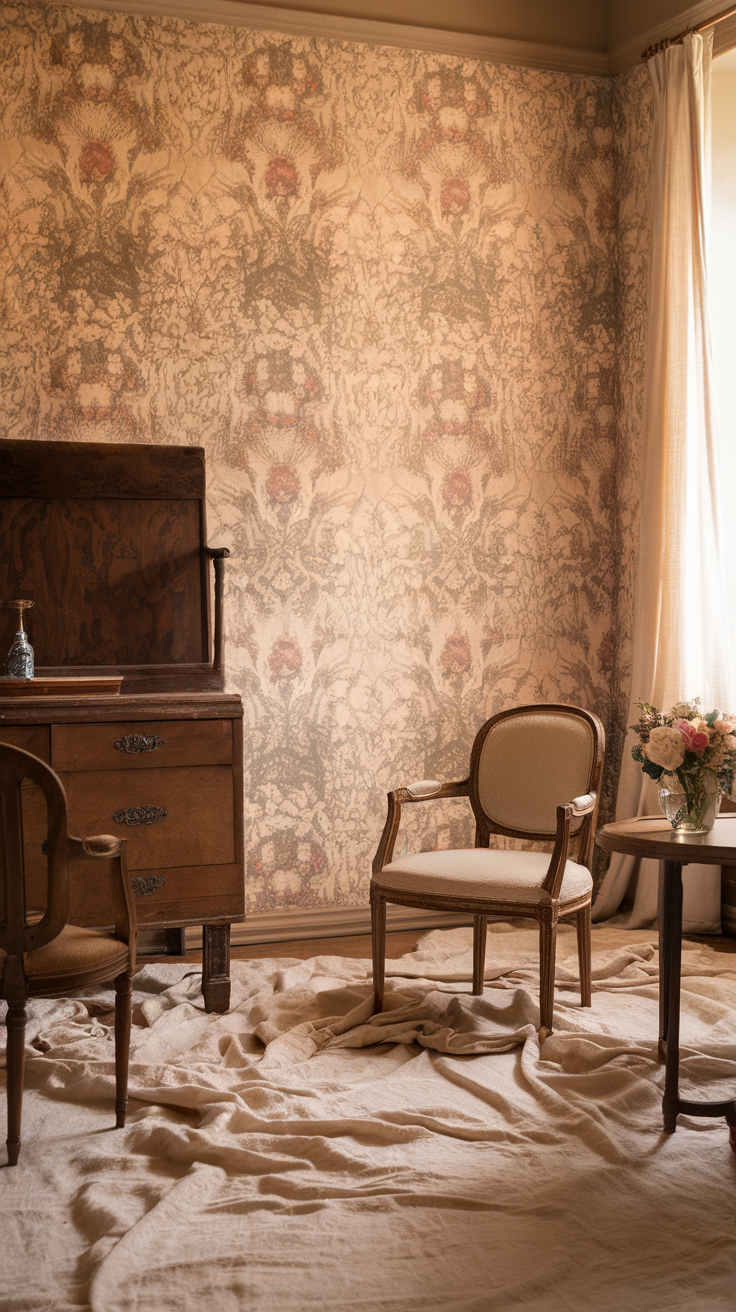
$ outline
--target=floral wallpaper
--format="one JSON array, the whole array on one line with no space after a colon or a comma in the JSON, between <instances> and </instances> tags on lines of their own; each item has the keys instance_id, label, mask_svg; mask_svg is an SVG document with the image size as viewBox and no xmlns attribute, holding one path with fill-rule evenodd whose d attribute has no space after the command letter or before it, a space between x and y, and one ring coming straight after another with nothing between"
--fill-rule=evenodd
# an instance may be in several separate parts
<instances>
[{"instance_id":1,"label":"floral wallpaper","mask_svg":"<svg viewBox=\"0 0 736 1312\"><path fill-rule=\"evenodd\" d=\"M210 543L231 547L227 595L229 687L245 705L247 897L249 909L364 905L388 788L419 777L462 778L474 734L490 713L528 700L575 702L596 710L611 730L620 721L626 657L618 636L631 575L618 487L633 488L615 436L622 395L616 364L621 331L616 248L618 195L613 140L615 93L611 81L381 47L29 3L2 5L2 324L0 361L3 431L12 437L198 444L207 453ZM414 808L406 841L427 848L473 842L465 803Z\"/></svg>"},{"instance_id":2,"label":"floral wallpaper","mask_svg":"<svg viewBox=\"0 0 736 1312\"><path fill-rule=\"evenodd\" d=\"M606 801L613 814L614 796L629 719L635 576L638 552L645 360L651 238L648 206L654 110L651 79L647 65L643 64L613 80L613 126L614 130L617 224L615 263L617 319L617 386L616 541L616 641L611 645L608 670L611 687L618 690L618 707L612 709L607 741L608 793Z\"/></svg>"}]
</instances>

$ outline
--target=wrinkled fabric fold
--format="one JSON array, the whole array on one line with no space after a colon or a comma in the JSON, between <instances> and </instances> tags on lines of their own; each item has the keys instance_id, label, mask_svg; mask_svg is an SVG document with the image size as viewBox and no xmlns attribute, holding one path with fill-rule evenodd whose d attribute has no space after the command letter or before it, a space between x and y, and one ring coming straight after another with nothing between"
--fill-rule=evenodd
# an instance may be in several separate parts
<instances>
[{"instance_id":1,"label":"wrinkled fabric fold","mask_svg":"<svg viewBox=\"0 0 736 1312\"><path fill-rule=\"evenodd\" d=\"M662 1135L662 1067L658 1060L658 946L648 935L598 928L593 930L593 1006L580 1007L574 928L560 927L553 1033L539 1050L538 947L535 929L496 925L489 931L485 990L473 997L471 929L428 933L415 952L388 963L385 1012L373 1015L370 961L327 957L233 962L232 1008L225 1016L204 1013L198 968L167 964L147 966L135 978L129 1124L114 1131L111 994L34 1002L28 1026L23 1146L18 1167L0 1173L0 1221L4 1236L3 1307L12 1310L200 1312L202 1307L253 1312L347 1312L460 1312L528 1307L534 1312L584 1312L594 1299L609 1312L638 1307L671 1312L728 1305L736 1272L731 1159L724 1123L682 1118L675 1137ZM683 955L682 1083L710 1098L736 1092L736 953L685 943Z\"/></svg>"}]
</instances>

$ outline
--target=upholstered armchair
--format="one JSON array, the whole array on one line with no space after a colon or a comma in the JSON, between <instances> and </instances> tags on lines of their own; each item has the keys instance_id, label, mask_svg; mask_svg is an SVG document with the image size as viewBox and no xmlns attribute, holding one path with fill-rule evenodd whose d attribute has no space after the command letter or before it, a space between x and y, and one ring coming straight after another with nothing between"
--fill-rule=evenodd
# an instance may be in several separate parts
<instances>
[{"instance_id":1,"label":"upholstered armchair","mask_svg":"<svg viewBox=\"0 0 736 1312\"><path fill-rule=\"evenodd\" d=\"M70 991L114 980L115 996L116 1127L125 1125L131 1019L131 977L135 968L137 933L136 911L125 865L125 841L104 835L80 840L68 835L66 795L60 777L40 759L23 750L0 742L0 999L7 999L7 1060L8 1166L16 1165L19 1156L25 1049L26 1004L29 998L62 996ZM26 779L39 787L46 803L48 876L45 911L40 915L27 908L23 836L23 808L22 785ZM98 880L109 881L109 912L115 927L107 934L69 924L69 861L104 860L97 872Z\"/></svg>"},{"instance_id":2,"label":"upholstered armchair","mask_svg":"<svg viewBox=\"0 0 736 1312\"><path fill-rule=\"evenodd\" d=\"M483 992L487 917L525 917L538 921L540 948L540 1036L552 1031L556 935L560 919L574 919L576 923L582 1006L591 1004L590 919L593 882L590 872L604 752L604 729L596 715L574 706L534 704L502 712L483 724L473 744L468 778L458 782L423 781L389 792L386 824L374 860L370 892L372 921L374 1002L376 1011L382 1010L384 992L386 903L473 914L473 993ZM469 797L476 823L475 848L425 852L392 858L403 805L456 797ZM493 835L554 844L551 856L543 851L509 851L489 846Z\"/></svg>"}]
</instances>

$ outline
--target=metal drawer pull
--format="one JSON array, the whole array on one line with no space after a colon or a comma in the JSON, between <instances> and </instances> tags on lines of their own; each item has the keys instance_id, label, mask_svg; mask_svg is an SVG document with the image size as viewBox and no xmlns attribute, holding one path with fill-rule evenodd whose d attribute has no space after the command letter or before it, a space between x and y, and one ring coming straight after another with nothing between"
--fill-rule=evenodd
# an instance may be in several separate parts
<instances>
[{"instance_id":1,"label":"metal drawer pull","mask_svg":"<svg viewBox=\"0 0 736 1312\"><path fill-rule=\"evenodd\" d=\"M135 877L131 878L131 887L133 892L136 897L144 897L153 895L160 888L166 885L166 879L156 876L150 876L148 877Z\"/></svg>"},{"instance_id":2,"label":"metal drawer pull","mask_svg":"<svg viewBox=\"0 0 736 1312\"><path fill-rule=\"evenodd\" d=\"M150 825L167 816L167 809L162 807L150 806L139 806L121 810L114 814L113 821L118 824L125 824L129 826Z\"/></svg>"},{"instance_id":3,"label":"metal drawer pull","mask_svg":"<svg viewBox=\"0 0 736 1312\"><path fill-rule=\"evenodd\" d=\"M154 751L159 747L166 746L166 739L161 736L132 733L127 735L115 741L114 745L116 749L127 754L134 754Z\"/></svg>"}]
</instances>

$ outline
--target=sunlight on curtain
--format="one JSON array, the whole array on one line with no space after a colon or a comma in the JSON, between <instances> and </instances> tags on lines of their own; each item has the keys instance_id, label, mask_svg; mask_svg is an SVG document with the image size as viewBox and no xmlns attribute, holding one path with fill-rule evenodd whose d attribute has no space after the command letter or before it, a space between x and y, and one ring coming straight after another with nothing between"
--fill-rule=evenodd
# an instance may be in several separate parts
<instances>
[{"instance_id":1,"label":"sunlight on curtain","mask_svg":"<svg viewBox=\"0 0 736 1312\"><path fill-rule=\"evenodd\" d=\"M736 518L736 50L713 60L712 87L712 200L710 253L711 281L711 318L713 342L713 359L724 469L729 545L726 575L729 615L736 634L736 551L733 546L733 530Z\"/></svg>"},{"instance_id":2,"label":"sunlight on curtain","mask_svg":"<svg viewBox=\"0 0 736 1312\"><path fill-rule=\"evenodd\" d=\"M656 111L651 171L651 272L643 444L640 543L635 614L630 723L639 717L635 703L644 699L666 710L678 701L700 695L705 709L736 710L736 678L731 658L722 527L723 478L711 362L706 245L709 233L710 195L710 90L712 31L701 35L693 33L649 60ZM658 863L614 856L595 907L595 920L612 915L625 897L632 905L625 922L631 929L649 924L656 916ZM720 869L690 865L684 879L683 927L691 932L720 931ZM619 818L658 812L657 790L629 757L630 740L624 752L617 811Z\"/></svg>"}]
</instances>

